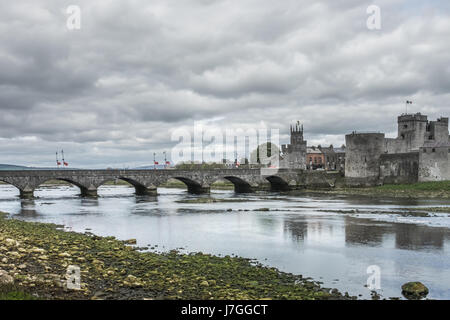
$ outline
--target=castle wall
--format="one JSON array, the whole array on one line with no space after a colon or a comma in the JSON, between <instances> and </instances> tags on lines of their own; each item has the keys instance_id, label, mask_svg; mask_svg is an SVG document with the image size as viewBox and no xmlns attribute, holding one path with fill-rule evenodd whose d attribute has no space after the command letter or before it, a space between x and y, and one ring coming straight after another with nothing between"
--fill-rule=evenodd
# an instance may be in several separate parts
<instances>
[{"instance_id":1,"label":"castle wall","mask_svg":"<svg viewBox=\"0 0 450 320\"><path fill-rule=\"evenodd\" d=\"M380 157L380 178L381 182L385 184L408 183L414 183L418 181L419 161L419 152L412 152L410 153L386 154L382 154Z\"/></svg>"},{"instance_id":2,"label":"castle wall","mask_svg":"<svg viewBox=\"0 0 450 320\"><path fill-rule=\"evenodd\" d=\"M386 138L385 141L385 153L391 153L389 154L400 153L404 153L408 152L408 145L405 140L395 138L395 139L390 138Z\"/></svg>"},{"instance_id":3,"label":"castle wall","mask_svg":"<svg viewBox=\"0 0 450 320\"><path fill-rule=\"evenodd\" d=\"M450 180L450 155L449 157L450 150L448 146L443 147L425 147L420 149L419 156L420 160L419 167L419 181L423 182L428 181L435 181Z\"/></svg>"},{"instance_id":4,"label":"castle wall","mask_svg":"<svg viewBox=\"0 0 450 320\"><path fill-rule=\"evenodd\" d=\"M369 186L378 184L380 172L380 156L384 153L385 143L385 135L382 133L353 133L346 136L346 153L345 174L347 186Z\"/></svg>"},{"instance_id":5,"label":"castle wall","mask_svg":"<svg viewBox=\"0 0 450 320\"><path fill-rule=\"evenodd\" d=\"M450 143L448 131L449 119L442 117L435 121L428 121L426 115L417 114L404 114L398 117L398 137L394 139L390 138L384 138L384 134L360 134L354 133L346 136L347 150L345 172L347 186L371 186L386 183L413 183L419 181L433 181L450 180Z\"/></svg>"}]
</instances>

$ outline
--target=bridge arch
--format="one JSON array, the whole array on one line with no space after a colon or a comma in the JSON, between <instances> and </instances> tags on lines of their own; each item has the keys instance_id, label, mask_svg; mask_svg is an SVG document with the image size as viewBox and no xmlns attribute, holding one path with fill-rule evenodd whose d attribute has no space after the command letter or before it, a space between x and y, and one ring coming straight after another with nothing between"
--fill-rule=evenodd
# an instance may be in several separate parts
<instances>
[{"instance_id":1,"label":"bridge arch","mask_svg":"<svg viewBox=\"0 0 450 320\"><path fill-rule=\"evenodd\" d=\"M210 189L209 185L208 187L203 186L198 182L190 178L179 176L175 176L172 178L182 182L186 185L189 193L196 194L210 193Z\"/></svg>"},{"instance_id":2,"label":"bridge arch","mask_svg":"<svg viewBox=\"0 0 450 320\"><path fill-rule=\"evenodd\" d=\"M251 193L254 191L252 187L248 182L243 179L239 177L233 176L225 176L221 178L228 180L232 183L233 183L235 192L238 193Z\"/></svg>"},{"instance_id":3,"label":"bridge arch","mask_svg":"<svg viewBox=\"0 0 450 320\"><path fill-rule=\"evenodd\" d=\"M103 185L108 182L112 181L121 180L126 182L133 186L135 190L136 195L155 195L156 193L156 187L148 187L135 179L129 177L121 176L117 176L119 177L114 177L106 179L100 182L97 186L98 187L102 186Z\"/></svg>"},{"instance_id":4,"label":"bridge arch","mask_svg":"<svg viewBox=\"0 0 450 320\"><path fill-rule=\"evenodd\" d=\"M278 176L269 176L264 178L270 182L272 192L273 191L288 191L291 189L289 185L285 180Z\"/></svg>"},{"instance_id":5,"label":"bridge arch","mask_svg":"<svg viewBox=\"0 0 450 320\"><path fill-rule=\"evenodd\" d=\"M0 179L0 183L1 182L7 185L12 186L17 189L21 194L22 190L21 192L22 189L19 186L12 182L7 180L8 179Z\"/></svg>"},{"instance_id":6,"label":"bridge arch","mask_svg":"<svg viewBox=\"0 0 450 320\"><path fill-rule=\"evenodd\" d=\"M73 179L62 177L49 177L48 179L42 180L34 187L33 191L38 188L45 183L49 181L55 180L58 181L63 181L75 186L79 188L82 196L97 196L96 189L94 190L88 186L85 185Z\"/></svg>"}]
</instances>

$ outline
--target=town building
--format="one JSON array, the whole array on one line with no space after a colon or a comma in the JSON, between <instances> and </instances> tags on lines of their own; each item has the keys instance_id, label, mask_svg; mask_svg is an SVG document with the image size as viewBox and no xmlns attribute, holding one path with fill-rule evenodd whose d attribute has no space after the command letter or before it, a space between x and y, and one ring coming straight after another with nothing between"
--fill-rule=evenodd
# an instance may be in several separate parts
<instances>
[{"instance_id":1,"label":"town building","mask_svg":"<svg viewBox=\"0 0 450 320\"><path fill-rule=\"evenodd\" d=\"M324 156L323 159L324 163L323 168L328 171L343 171L345 166L345 145L343 145L339 148L334 148L333 144L328 147L321 147L319 144L319 148L322 152Z\"/></svg>"},{"instance_id":2,"label":"town building","mask_svg":"<svg viewBox=\"0 0 450 320\"><path fill-rule=\"evenodd\" d=\"M307 169L309 170L324 169L325 165L325 156L323 152L322 151L320 146L316 147L314 146L310 146L312 147L307 147L307 152L306 156L307 162Z\"/></svg>"}]
</instances>

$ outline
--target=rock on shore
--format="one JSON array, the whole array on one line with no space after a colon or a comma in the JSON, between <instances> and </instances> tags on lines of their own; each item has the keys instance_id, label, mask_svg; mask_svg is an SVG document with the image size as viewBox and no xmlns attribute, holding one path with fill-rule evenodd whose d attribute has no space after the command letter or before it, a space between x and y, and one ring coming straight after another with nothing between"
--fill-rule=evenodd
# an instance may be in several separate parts
<instances>
[{"instance_id":1,"label":"rock on shore","mask_svg":"<svg viewBox=\"0 0 450 320\"><path fill-rule=\"evenodd\" d=\"M428 289L423 283L419 282L409 282L402 285L402 294L408 299L414 300L419 299L425 298L428 295L429 291Z\"/></svg>"}]
</instances>

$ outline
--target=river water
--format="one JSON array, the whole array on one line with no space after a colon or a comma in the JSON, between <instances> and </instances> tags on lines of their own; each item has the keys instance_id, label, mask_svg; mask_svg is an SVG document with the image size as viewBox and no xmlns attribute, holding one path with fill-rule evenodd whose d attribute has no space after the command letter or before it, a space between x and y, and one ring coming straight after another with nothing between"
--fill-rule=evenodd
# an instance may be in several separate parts
<instances>
[{"instance_id":1,"label":"river water","mask_svg":"<svg viewBox=\"0 0 450 320\"><path fill-rule=\"evenodd\" d=\"M80 198L77 187L67 186L46 186L35 191L35 200L21 200L17 189L8 185L0 185L0 211L9 212L12 217L29 221L49 222L66 225L66 229L81 232L89 231L99 235L115 236L120 239L136 238L139 246L157 246L155 250L161 251L179 249L183 252L201 252L219 255L235 255L256 259L263 264L323 282L323 286L333 288L364 298L370 298L370 290L366 287L369 266L378 266L380 271L380 288L377 292L384 298L401 297L401 284L411 281L422 281L430 290L429 298L440 299L450 299L450 214L434 214L430 217L413 217L384 212L404 211L403 208L433 207L450 205L449 200L374 199L367 197L281 193L260 193L240 196L232 191L213 190L210 197L219 201L212 203L194 203L195 199L209 197L189 195L184 189L158 189L159 195L155 197L138 197L134 195L134 189L126 186L104 186L99 189L99 199ZM359 210L355 213L342 213L354 209Z\"/></svg>"}]
</instances>

